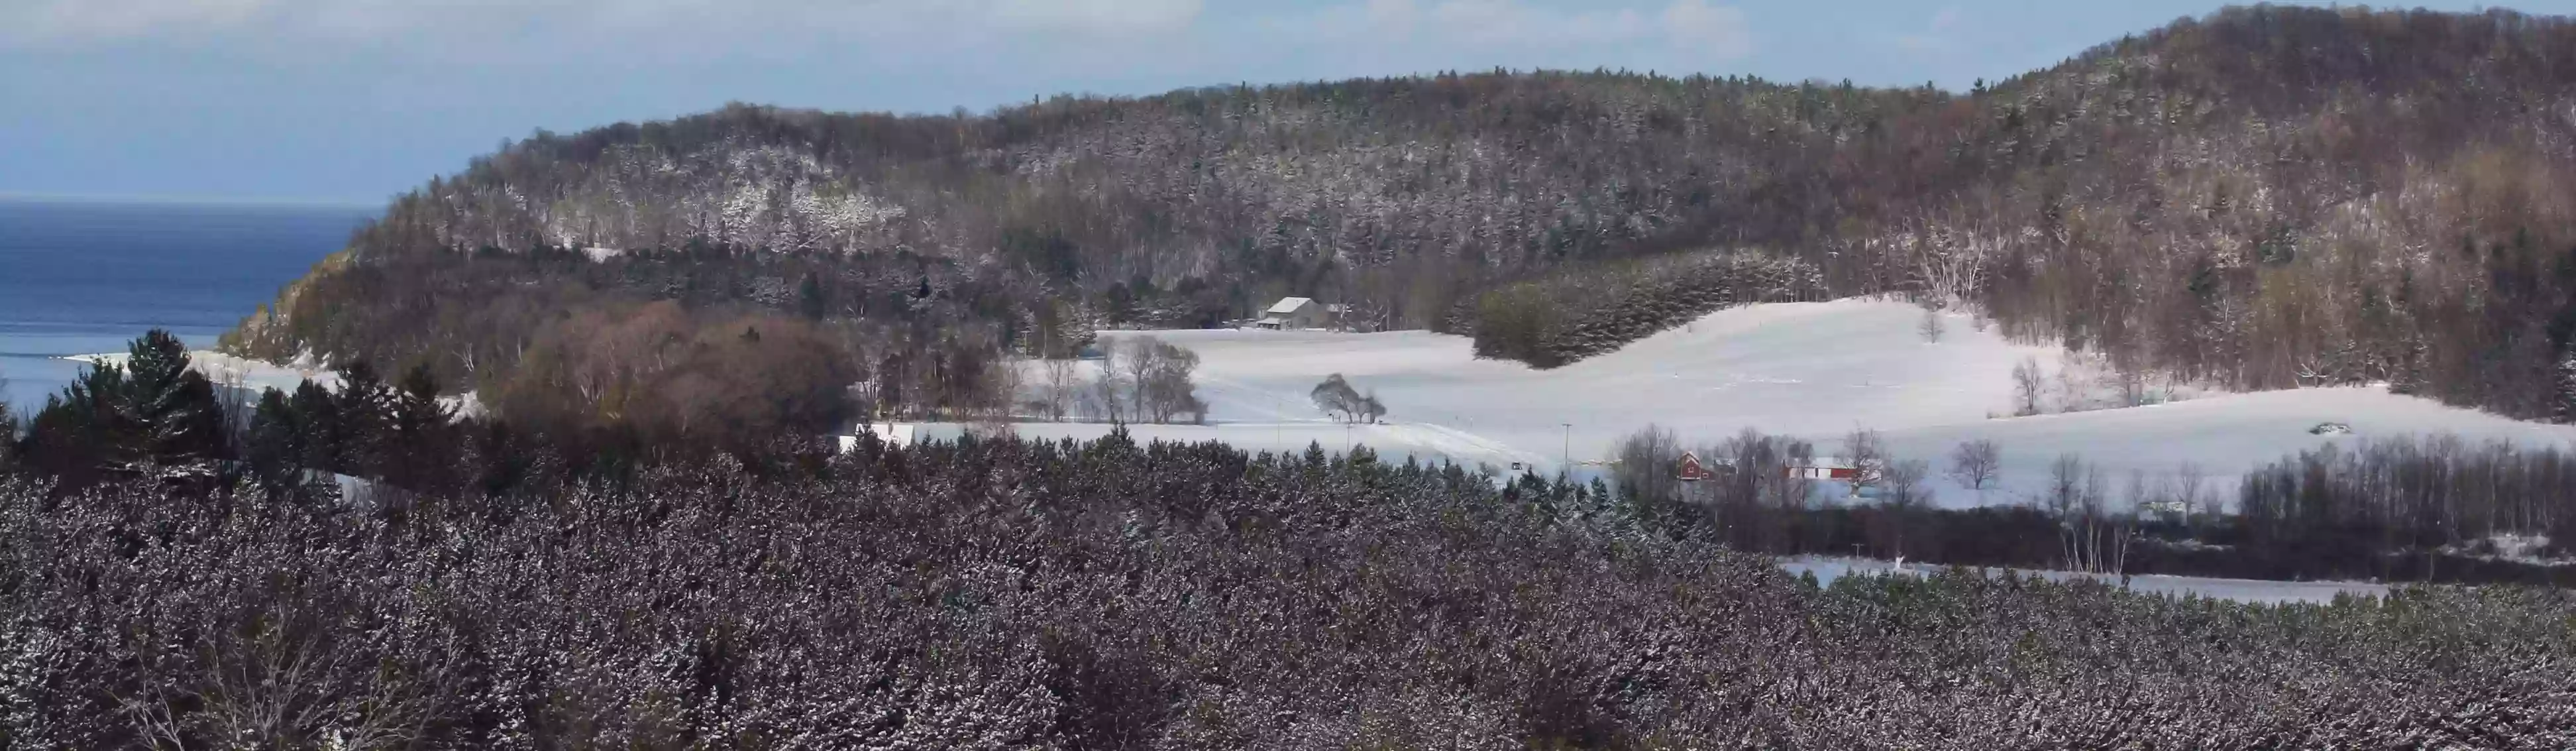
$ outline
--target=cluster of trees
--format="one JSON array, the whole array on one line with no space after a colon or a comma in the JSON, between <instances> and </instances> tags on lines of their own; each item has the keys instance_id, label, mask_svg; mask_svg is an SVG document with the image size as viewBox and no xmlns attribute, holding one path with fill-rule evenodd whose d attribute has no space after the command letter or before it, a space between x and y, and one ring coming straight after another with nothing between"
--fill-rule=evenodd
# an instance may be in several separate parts
<instances>
[{"instance_id":1,"label":"cluster of trees","mask_svg":"<svg viewBox=\"0 0 2576 751\"><path fill-rule=\"evenodd\" d=\"M507 748L1632 747L1717 737L1775 749L1929 745L2125 747L2567 745L2576 726L2574 600L2559 590L2436 587L2317 608L2139 596L2103 584L1954 572L1920 580L1848 576L1818 588L1753 557L1629 513L1606 487L1522 477L1501 485L1451 466L1388 465L1366 453L1250 456L1218 445L1136 444L1121 434L1089 444L980 440L742 462L723 457L652 465L624 483L427 495L404 506L350 509L244 486L182 488L141 476L70 494L0 478L0 657L0 737L14 747Z\"/></svg>"},{"instance_id":2,"label":"cluster of trees","mask_svg":"<svg viewBox=\"0 0 2576 751\"><path fill-rule=\"evenodd\" d=\"M86 370L24 423L0 419L0 470L41 477L59 493L143 478L204 494L251 486L273 495L324 498L340 491L338 476L360 480L384 499L463 493L541 493L594 481L625 482L650 463L707 455L767 456L786 446L809 445L857 407L847 380L830 374L833 350L795 320L690 325L668 309L648 307L618 319L567 319L548 332L522 379L475 397L446 394L431 367L417 363L390 382L364 360L345 364L324 381L256 392L209 382L179 340L157 329L134 341L128 354ZM804 388L779 387L798 378L810 379Z\"/></svg>"},{"instance_id":3,"label":"cluster of trees","mask_svg":"<svg viewBox=\"0 0 2576 751\"><path fill-rule=\"evenodd\" d=\"M98 363L44 405L30 420L26 435L14 448L26 466L81 486L110 479L155 476L210 482L214 462L227 456L233 415L221 407L214 384L190 368L188 354L178 338L156 329L133 342L124 360ZM5 433L16 433L13 421Z\"/></svg>"},{"instance_id":4,"label":"cluster of trees","mask_svg":"<svg viewBox=\"0 0 2576 751\"><path fill-rule=\"evenodd\" d=\"M2468 560L2497 554L2493 541L2509 535L2537 536L2553 542L2555 550L2530 551L2542 554L2576 551L2576 458L2557 448L2523 448L2500 442L2474 444L2453 436L2369 440L2347 448L2333 444L2278 461L2247 476L2240 499L2249 544L2294 559L2339 564L2343 568L2374 567L2384 576L2438 576L2445 560L2462 567L2479 565Z\"/></svg>"},{"instance_id":5,"label":"cluster of trees","mask_svg":"<svg viewBox=\"0 0 2576 751\"><path fill-rule=\"evenodd\" d=\"M1333 373L1311 390L1310 398L1317 409L1337 420L1348 423L1375 423L1388 412L1386 406L1371 392L1364 394L1348 382L1341 373Z\"/></svg>"},{"instance_id":6,"label":"cluster of trees","mask_svg":"<svg viewBox=\"0 0 2576 751\"><path fill-rule=\"evenodd\" d=\"M368 365L357 362L339 371L337 389L328 389L308 379L290 394L274 389L262 390L233 452L240 460L239 472L271 493L283 494L318 481L323 474L381 478L394 487L441 491L474 480L460 464L471 425L456 424L456 406L442 399L438 385L426 368L414 367L397 383L383 382Z\"/></svg>"},{"instance_id":7,"label":"cluster of trees","mask_svg":"<svg viewBox=\"0 0 2576 751\"><path fill-rule=\"evenodd\" d=\"M989 366L950 349L948 358L931 358L931 367L960 365L972 371L967 377L930 376L927 388L914 388L903 369L914 362L893 354L870 369L826 329L798 318L757 315L721 316L694 314L673 301L660 301L638 305L608 304L584 307L536 330L520 366L476 390L485 405L514 421L561 430L627 429L647 442L739 446L783 436L826 432L848 418L851 383L870 379L879 401L929 410L980 407L995 400L970 387L960 394L957 384L982 380Z\"/></svg>"},{"instance_id":8,"label":"cluster of trees","mask_svg":"<svg viewBox=\"0 0 2576 751\"><path fill-rule=\"evenodd\" d=\"M1812 300L1825 293L1818 268L1798 260L1749 252L1713 251L1665 255L1643 260L1585 267L1552 274L1542 279L1508 285L1474 298L1463 319L1448 322L1449 328L1471 332L1477 356L1519 360L1541 368L1555 367L1616 348L1723 308L1742 304Z\"/></svg>"},{"instance_id":9,"label":"cluster of trees","mask_svg":"<svg viewBox=\"0 0 2576 751\"><path fill-rule=\"evenodd\" d=\"M1200 360L1194 352L1150 335L1113 338L1087 380L1080 362L1069 356L1041 360L1036 400L1027 404L1046 419L1060 421L1076 416L1099 422L1195 423L1204 422L1208 406L1197 397L1192 377Z\"/></svg>"},{"instance_id":10,"label":"cluster of trees","mask_svg":"<svg viewBox=\"0 0 2576 751\"><path fill-rule=\"evenodd\" d=\"M2522 581L2576 583L2576 567L2562 561L2576 551L2576 460L2555 449L2466 443L2455 437L2367 442L2355 448L2304 452L2247 474L2236 487L2223 487L2202 468L2186 465L2167 475L2110 474L2071 453L2052 458L2044 483L2024 495L2000 496L1989 491L2003 464L2000 446L1983 440L1960 443L1941 462L1890 456L1875 432L1857 431L1844 438L1833 460L1858 472L1853 480L1828 482L1793 477L1784 468L1820 462L1815 444L1749 430L1722 441L1692 445L1668 429L1651 426L1625 438L1615 450L1609 476L1615 495L1641 519L1666 528L1688 529L1743 550L1782 554L1866 555L1974 565L2058 569L2113 574L2156 573L2275 579L2332 578L2437 581ZM1681 457L1688 451L1714 476L1694 483L1681 480ZM1945 508L1938 504L1943 477L1977 501ZM2496 547L2497 540L2526 540L2517 560Z\"/></svg>"}]
</instances>

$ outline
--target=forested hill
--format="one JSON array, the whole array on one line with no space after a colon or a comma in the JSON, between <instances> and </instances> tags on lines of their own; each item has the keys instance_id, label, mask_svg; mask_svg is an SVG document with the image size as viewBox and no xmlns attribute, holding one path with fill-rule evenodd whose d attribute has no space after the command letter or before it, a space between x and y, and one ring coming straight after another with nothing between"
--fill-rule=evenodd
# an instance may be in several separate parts
<instances>
[{"instance_id":1,"label":"forested hill","mask_svg":"<svg viewBox=\"0 0 2576 751\"><path fill-rule=\"evenodd\" d=\"M1346 301L1372 324L1477 330L1485 311L1507 306L1524 342L1596 324L1550 313L1549 290L1599 290L1586 274L1629 273L1622 259L1708 249L1779 255L1801 296L1893 292L1983 306L2015 333L2106 353L2122 367L2254 388L2378 380L2526 418L2561 414L2576 305L2576 24L2500 11L2476 14L2259 7L2228 10L2104 45L2057 66L1963 92L1618 73L1501 73L1187 90L1149 98L1058 98L980 115L904 117L735 106L702 116L521 140L413 193L225 342L245 354L421 363L505 393L542 367L551 383L579 382L597 332L650 301L695 326L811 328L839 360L827 375L888 383L925 409L978 397L954 386L979 351L1061 352L1096 323L1194 326L1250 314L1282 294ZM615 388L574 388L612 415Z\"/></svg>"}]
</instances>

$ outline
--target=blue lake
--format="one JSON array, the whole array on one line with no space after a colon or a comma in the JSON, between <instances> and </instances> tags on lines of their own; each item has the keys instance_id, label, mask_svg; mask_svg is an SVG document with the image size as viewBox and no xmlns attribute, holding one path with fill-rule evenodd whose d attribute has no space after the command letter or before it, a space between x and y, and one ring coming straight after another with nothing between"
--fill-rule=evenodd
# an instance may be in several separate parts
<instances>
[{"instance_id":1,"label":"blue lake","mask_svg":"<svg viewBox=\"0 0 2576 751\"><path fill-rule=\"evenodd\" d=\"M83 366L58 359L64 355L124 351L127 342L153 327L168 329L196 348L205 347L325 256L345 246L352 231L380 210L353 206L258 205L58 199L0 198L0 377L7 380L0 396L25 413L67 384Z\"/></svg>"}]
</instances>

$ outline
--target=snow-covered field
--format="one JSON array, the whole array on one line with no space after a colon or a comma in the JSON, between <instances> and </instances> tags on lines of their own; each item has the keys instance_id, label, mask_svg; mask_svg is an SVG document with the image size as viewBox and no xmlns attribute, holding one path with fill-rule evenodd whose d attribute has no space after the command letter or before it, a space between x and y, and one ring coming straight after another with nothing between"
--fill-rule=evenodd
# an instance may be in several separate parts
<instances>
[{"instance_id":1,"label":"snow-covered field","mask_svg":"<svg viewBox=\"0 0 2576 751\"><path fill-rule=\"evenodd\" d=\"M2296 603L2327 604L2340 594L2368 597L2382 597L2389 591L2386 585L2354 582L2292 582L2157 575L2136 575L2129 578L2126 587L2135 592L2169 595L2197 595L2202 597L2263 604ZM1887 561L1825 557L1796 557L1781 560L1781 566L1792 574L1813 573L1820 584L1829 585L1836 578L1854 572L1883 574L1899 572L1898 565ZM2062 582L2079 578L2098 578L2114 586L2121 586L2119 578L2061 571L2019 571L2023 577L2035 573L2048 580ZM1939 571L1941 566L1907 563L1900 570L1909 575L1921 575Z\"/></svg>"},{"instance_id":2,"label":"snow-covered field","mask_svg":"<svg viewBox=\"0 0 2576 751\"><path fill-rule=\"evenodd\" d=\"M2230 497L2241 473L2297 451L2339 441L2435 433L2536 445L2576 445L2576 428L2522 422L2361 387L2214 395L2153 406L1998 419L2011 408L2011 369L2028 356L2055 367L2055 348L2015 345L1953 314L1938 344L1921 340L1921 309L1893 301L1846 300L1749 306L1722 311L1608 354L1544 372L1513 362L1475 359L1468 338L1414 331L1367 334L1242 330L1103 332L1104 342L1150 334L1199 354L1198 395L1210 405L1209 425L1130 426L1139 440L1221 441L1254 451L1368 445L1385 456L1507 468L1517 462L1543 473L1605 459L1620 438L1650 423L1672 428L1690 445L1715 442L1746 428L1807 438L1824 454L1837 454L1842 436L1859 427L1880 430L1896 458L1942 459L1963 440L1990 439L2002 446L2003 464L1998 485L1980 493L1936 482L1944 505L2015 502L2044 486L2050 460L2074 452L2120 479L2132 470L2167 477L2189 463L2204 468L2211 489ZM219 383L290 389L304 377L331 384L337 377L318 368L279 366L198 351L195 365ZM1379 397L1391 411L1381 425L1342 425L1317 412L1307 394L1333 372ZM1094 438L1108 431L1101 423L1020 423L1015 431L1032 438ZM2349 425L2347 435L2312 435L2321 422ZM923 437L954 437L962 428L926 425ZM1030 363L1026 379L1033 398L1043 375Z\"/></svg>"},{"instance_id":3,"label":"snow-covered field","mask_svg":"<svg viewBox=\"0 0 2576 751\"><path fill-rule=\"evenodd\" d=\"M2055 367L2056 349L2014 345L1954 314L1940 343L1925 343L1918 332L1922 310L1895 301L1848 301L1757 305L1722 311L1608 354L1549 371L1473 357L1468 338L1414 331L1367 334L1223 330L1103 333L1104 340L1152 334L1199 354L1198 393L1211 406L1209 426L1132 426L1138 439L1219 440L1250 450L1303 450L1311 441L1338 452L1347 442L1368 445L1391 458L1450 459L1464 464L1525 462L1543 472L1605 458L1618 439L1652 422L1676 430L1687 444L1712 443L1745 428L1815 440L1820 454L1836 454L1842 436L1857 428L1882 430L1895 457L1940 461L1961 441L1991 438L2004 450L2000 485L1978 494L1941 481L1940 501L1948 505L2012 502L2044 485L2050 460L2071 451L2120 478L2133 470L2168 476L2188 462L2204 468L2214 489L2230 496L2241 473L2294 452L2337 441L2440 432L2533 445L2576 444L2576 428L2528 423L2361 387L2218 395L2153 406L2001 419L2011 409L2011 369L2026 356ZM1377 395L1391 410L1384 425L1341 426L1322 416L1307 399L1311 388L1332 372ZM1033 423L1016 426L1022 436L1088 438L1103 434L1106 425ZM2349 435L2317 436L2309 430L2327 421L2351 426ZM952 435L954 426L929 430L928 436Z\"/></svg>"}]
</instances>

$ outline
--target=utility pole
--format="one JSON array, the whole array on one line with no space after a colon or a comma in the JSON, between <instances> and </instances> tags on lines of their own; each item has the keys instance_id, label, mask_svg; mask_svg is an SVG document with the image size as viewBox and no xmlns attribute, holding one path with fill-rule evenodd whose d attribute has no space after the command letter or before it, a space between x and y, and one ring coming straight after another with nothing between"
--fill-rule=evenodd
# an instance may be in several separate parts
<instances>
[{"instance_id":1,"label":"utility pole","mask_svg":"<svg viewBox=\"0 0 2576 751\"><path fill-rule=\"evenodd\" d=\"M1560 472L1570 474L1572 464L1570 460L1570 434L1571 422L1561 423L1564 428L1564 443L1562 450Z\"/></svg>"}]
</instances>

